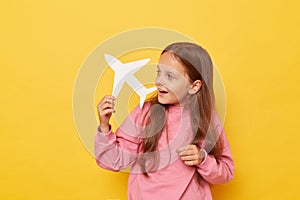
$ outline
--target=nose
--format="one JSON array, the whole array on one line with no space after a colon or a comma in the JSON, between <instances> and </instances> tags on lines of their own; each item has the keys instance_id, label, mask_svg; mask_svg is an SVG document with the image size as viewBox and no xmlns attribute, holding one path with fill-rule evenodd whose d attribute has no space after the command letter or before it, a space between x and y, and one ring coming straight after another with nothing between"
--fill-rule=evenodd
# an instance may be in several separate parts
<instances>
[{"instance_id":1,"label":"nose","mask_svg":"<svg viewBox=\"0 0 300 200\"><path fill-rule=\"evenodd\" d=\"M158 85L164 85L163 78L161 75L157 75L155 80L155 84Z\"/></svg>"}]
</instances>

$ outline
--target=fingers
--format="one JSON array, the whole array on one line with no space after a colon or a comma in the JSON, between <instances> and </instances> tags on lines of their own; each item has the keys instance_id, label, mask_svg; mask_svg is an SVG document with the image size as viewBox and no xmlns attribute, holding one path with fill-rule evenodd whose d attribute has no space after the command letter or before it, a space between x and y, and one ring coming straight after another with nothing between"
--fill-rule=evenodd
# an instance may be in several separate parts
<instances>
[{"instance_id":1,"label":"fingers","mask_svg":"<svg viewBox=\"0 0 300 200\"><path fill-rule=\"evenodd\" d=\"M111 96L105 96L100 102L97 107L98 107L98 111L103 115L109 114L110 113L115 112L114 107L114 102L116 99L115 97Z\"/></svg>"},{"instance_id":2,"label":"fingers","mask_svg":"<svg viewBox=\"0 0 300 200\"><path fill-rule=\"evenodd\" d=\"M191 161L196 160L200 157L197 155L192 155L188 156L181 156L181 160L184 161Z\"/></svg>"},{"instance_id":3,"label":"fingers","mask_svg":"<svg viewBox=\"0 0 300 200\"><path fill-rule=\"evenodd\" d=\"M113 113L115 112L114 107L114 102L116 99L115 97L111 96L104 96L97 106L98 111L98 115L100 124L101 130L108 130L109 125L109 121L112 114Z\"/></svg>"},{"instance_id":4,"label":"fingers","mask_svg":"<svg viewBox=\"0 0 300 200\"><path fill-rule=\"evenodd\" d=\"M189 166L196 165L200 164L204 158L201 153L201 156L200 153L200 148L195 145L186 145L188 146L184 146L177 149L177 152L180 157L180 158L185 164Z\"/></svg>"},{"instance_id":5,"label":"fingers","mask_svg":"<svg viewBox=\"0 0 300 200\"><path fill-rule=\"evenodd\" d=\"M99 105L103 105L107 103L109 104L113 104L116 99L114 96L112 96L106 95L108 96L104 96L98 105L99 107Z\"/></svg>"},{"instance_id":6,"label":"fingers","mask_svg":"<svg viewBox=\"0 0 300 200\"><path fill-rule=\"evenodd\" d=\"M101 111L102 116L103 115L107 115L115 112L116 111L112 108L110 109L106 109Z\"/></svg>"},{"instance_id":7,"label":"fingers","mask_svg":"<svg viewBox=\"0 0 300 200\"><path fill-rule=\"evenodd\" d=\"M184 151L177 154L181 157L184 156L192 156L198 154L198 151L196 150L188 150Z\"/></svg>"},{"instance_id":8,"label":"fingers","mask_svg":"<svg viewBox=\"0 0 300 200\"><path fill-rule=\"evenodd\" d=\"M183 146L177 149L177 153L181 156L182 155L188 155L196 153L199 151L197 146L195 145L186 145L188 146Z\"/></svg>"},{"instance_id":9,"label":"fingers","mask_svg":"<svg viewBox=\"0 0 300 200\"><path fill-rule=\"evenodd\" d=\"M192 160L190 161L184 161L185 164L189 166L197 165L201 163L202 162L200 162L197 160Z\"/></svg>"}]
</instances>

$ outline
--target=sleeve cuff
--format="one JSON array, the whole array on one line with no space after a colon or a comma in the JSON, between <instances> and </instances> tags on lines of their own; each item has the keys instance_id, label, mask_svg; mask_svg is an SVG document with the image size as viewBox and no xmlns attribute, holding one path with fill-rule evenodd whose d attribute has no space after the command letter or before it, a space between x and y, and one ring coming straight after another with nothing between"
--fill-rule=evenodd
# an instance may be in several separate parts
<instances>
[{"instance_id":1,"label":"sleeve cuff","mask_svg":"<svg viewBox=\"0 0 300 200\"><path fill-rule=\"evenodd\" d=\"M95 137L95 141L100 141L100 143L114 142L116 140L116 136L112 131L111 125L109 125L109 131L107 132L102 132L99 126L97 128L97 132ZM103 142L104 141L106 142Z\"/></svg>"},{"instance_id":2,"label":"sleeve cuff","mask_svg":"<svg viewBox=\"0 0 300 200\"><path fill-rule=\"evenodd\" d=\"M100 126L98 126L97 131L97 133L101 134L108 135L112 133L112 129L110 123L109 125L109 131L107 132L102 132L100 128Z\"/></svg>"},{"instance_id":3,"label":"sleeve cuff","mask_svg":"<svg viewBox=\"0 0 300 200\"><path fill-rule=\"evenodd\" d=\"M201 148L200 151L201 152L205 153L204 154L204 158L201 163L197 165L198 167L204 165L207 160L208 154L205 149Z\"/></svg>"}]
</instances>

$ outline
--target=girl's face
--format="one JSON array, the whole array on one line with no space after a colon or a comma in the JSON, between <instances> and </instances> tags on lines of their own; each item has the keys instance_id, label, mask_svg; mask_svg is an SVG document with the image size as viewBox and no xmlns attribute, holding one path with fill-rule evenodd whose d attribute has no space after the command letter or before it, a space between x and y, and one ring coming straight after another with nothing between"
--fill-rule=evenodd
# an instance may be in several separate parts
<instances>
[{"instance_id":1,"label":"girl's face","mask_svg":"<svg viewBox=\"0 0 300 200\"><path fill-rule=\"evenodd\" d=\"M157 68L157 76L155 82L157 87L158 93L158 99L159 103L164 104L169 104L177 106L184 106L190 95L189 90L191 89L192 85L188 76L186 72L186 67L179 61L175 57L172 53L166 52L161 55Z\"/></svg>"}]
</instances>

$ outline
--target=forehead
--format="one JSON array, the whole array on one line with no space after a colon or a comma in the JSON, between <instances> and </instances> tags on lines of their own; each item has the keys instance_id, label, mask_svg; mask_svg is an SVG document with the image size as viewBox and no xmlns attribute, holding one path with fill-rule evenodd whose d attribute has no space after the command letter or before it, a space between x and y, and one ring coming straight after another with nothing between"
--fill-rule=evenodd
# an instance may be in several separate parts
<instances>
[{"instance_id":1,"label":"forehead","mask_svg":"<svg viewBox=\"0 0 300 200\"><path fill-rule=\"evenodd\" d=\"M166 52L162 54L159 60L158 66L164 68L168 69L173 71L173 70L180 74L184 76L186 76L186 68L180 61L175 58L174 54L167 52Z\"/></svg>"}]
</instances>

